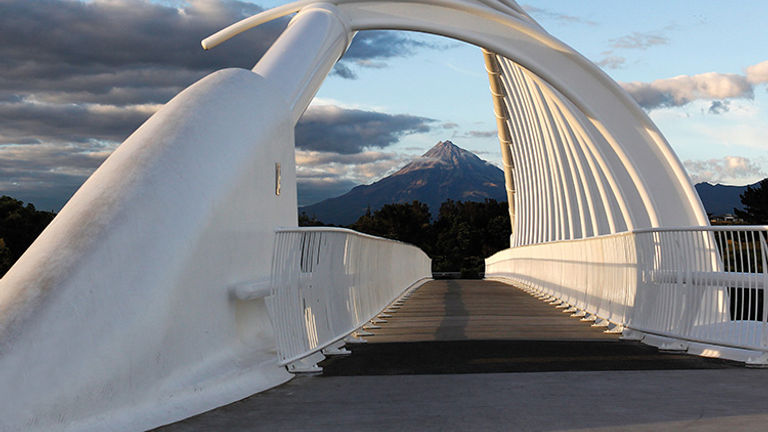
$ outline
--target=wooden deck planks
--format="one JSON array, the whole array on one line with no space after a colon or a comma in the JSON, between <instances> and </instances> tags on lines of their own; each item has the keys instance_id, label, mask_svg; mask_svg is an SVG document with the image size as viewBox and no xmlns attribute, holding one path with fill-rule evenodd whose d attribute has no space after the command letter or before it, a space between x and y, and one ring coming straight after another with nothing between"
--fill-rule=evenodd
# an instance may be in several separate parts
<instances>
[{"instance_id":1,"label":"wooden deck planks","mask_svg":"<svg viewBox=\"0 0 768 432\"><path fill-rule=\"evenodd\" d=\"M381 329L370 330L374 335L365 338L371 343L382 342L405 342L483 340L595 341L619 341L617 336L603 333L603 329L590 327L590 323L580 321L510 285L495 281L475 280L437 280L428 282L413 292L405 304L384 323L380 323Z\"/></svg>"}]
</instances>

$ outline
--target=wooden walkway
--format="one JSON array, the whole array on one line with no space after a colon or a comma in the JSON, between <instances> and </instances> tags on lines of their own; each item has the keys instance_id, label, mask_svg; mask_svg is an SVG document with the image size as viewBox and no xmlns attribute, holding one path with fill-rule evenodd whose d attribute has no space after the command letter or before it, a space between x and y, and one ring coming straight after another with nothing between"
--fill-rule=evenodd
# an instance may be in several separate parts
<instances>
[{"instance_id":1,"label":"wooden walkway","mask_svg":"<svg viewBox=\"0 0 768 432\"><path fill-rule=\"evenodd\" d=\"M555 308L510 285L495 281L477 280L434 280L425 284L413 292L402 307L383 323L379 324L382 328L369 331L375 334L366 338L369 343L480 340L592 341L618 341L618 335L604 333L605 328L593 328L589 322L582 322Z\"/></svg>"},{"instance_id":2,"label":"wooden walkway","mask_svg":"<svg viewBox=\"0 0 768 432\"><path fill-rule=\"evenodd\" d=\"M636 342L622 341L617 334L604 334L605 328L592 327L590 322L583 322L509 284L483 280L437 280L428 282L412 292L402 306L387 317L379 329L369 329L373 335L363 337L368 343L351 343L346 346L352 352L351 356L330 358L320 364L325 376L433 374L621 370L688 369L733 367L728 362L681 354L660 353L656 348Z\"/></svg>"}]
</instances>

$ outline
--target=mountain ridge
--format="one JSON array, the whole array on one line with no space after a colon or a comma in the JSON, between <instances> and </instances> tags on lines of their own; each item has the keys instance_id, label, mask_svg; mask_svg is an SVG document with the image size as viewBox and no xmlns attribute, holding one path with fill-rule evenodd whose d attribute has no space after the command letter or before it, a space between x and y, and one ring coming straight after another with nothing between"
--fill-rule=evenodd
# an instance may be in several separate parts
<instances>
[{"instance_id":1,"label":"mountain ridge","mask_svg":"<svg viewBox=\"0 0 768 432\"><path fill-rule=\"evenodd\" d=\"M503 171L469 151L462 148L447 140L439 142L422 155L416 158L392 174L368 185L357 185L345 194L302 207L298 210L327 224L348 225L354 222L368 210L374 211L386 204L410 202L416 200L427 204L433 216L437 215L441 204L448 199L467 201L481 201L488 198L506 202ZM739 197L749 185L735 186L702 182L694 185L707 213L715 216L734 213L734 208L744 210Z\"/></svg>"},{"instance_id":2,"label":"mountain ridge","mask_svg":"<svg viewBox=\"0 0 768 432\"><path fill-rule=\"evenodd\" d=\"M706 182L700 182L694 186L705 208L706 212L714 216L718 216L726 214L733 214L735 209L744 210L740 200L740 195L745 191L747 187L756 187L760 182L749 185L737 186L732 185L714 184Z\"/></svg>"},{"instance_id":3,"label":"mountain ridge","mask_svg":"<svg viewBox=\"0 0 768 432\"><path fill-rule=\"evenodd\" d=\"M506 192L504 188L504 175L501 169L483 160L473 153L457 146L449 140L439 142L425 153L407 164L394 173L368 185L359 185L342 195L300 208L300 212L313 216L326 223L341 225L352 224L370 208L373 212L386 204L410 202L416 200L426 203L434 216L443 202L448 199L467 201L481 201L487 198L506 201Z\"/></svg>"}]
</instances>

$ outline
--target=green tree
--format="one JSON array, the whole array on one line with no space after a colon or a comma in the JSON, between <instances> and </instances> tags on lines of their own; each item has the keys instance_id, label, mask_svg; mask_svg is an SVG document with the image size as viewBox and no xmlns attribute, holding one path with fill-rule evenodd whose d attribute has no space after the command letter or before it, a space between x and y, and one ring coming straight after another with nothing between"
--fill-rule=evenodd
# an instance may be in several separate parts
<instances>
[{"instance_id":1,"label":"green tree","mask_svg":"<svg viewBox=\"0 0 768 432\"><path fill-rule=\"evenodd\" d=\"M409 203L388 204L373 213L368 209L365 214L349 227L352 229L374 235L410 243L420 247L428 254L431 247L431 234L430 213L428 205L417 201Z\"/></svg>"},{"instance_id":2,"label":"green tree","mask_svg":"<svg viewBox=\"0 0 768 432\"><path fill-rule=\"evenodd\" d=\"M300 213L298 219L298 224L300 227L309 226L328 226L328 225L319 220L314 214L310 217L305 211Z\"/></svg>"},{"instance_id":3,"label":"green tree","mask_svg":"<svg viewBox=\"0 0 768 432\"><path fill-rule=\"evenodd\" d=\"M0 238L0 275L4 275L14 262L11 256L11 251L6 247L4 239Z\"/></svg>"},{"instance_id":4,"label":"green tree","mask_svg":"<svg viewBox=\"0 0 768 432\"><path fill-rule=\"evenodd\" d=\"M436 272L461 272L464 277L475 277L484 270L484 259L496 252L509 247L510 224L506 203L489 200L482 202L465 202L448 200L442 204L436 221L432 222L428 206L417 201L409 203L386 205L373 213L369 207L364 215L348 227L354 230L410 243L419 247L432 258L432 270Z\"/></svg>"},{"instance_id":5,"label":"green tree","mask_svg":"<svg viewBox=\"0 0 768 432\"><path fill-rule=\"evenodd\" d=\"M434 225L435 237L435 243L433 261L433 271L459 271L465 277L478 275L484 268L484 259L498 251L509 247L510 224L506 202L499 202L487 198L484 202L465 202L448 200L441 205L438 218Z\"/></svg>"},{"instance_id":6,"label":"green tree","mask_svg":"<svg viewBox=\"0 0 768 432\"><path fill-rule=\"evenodd\" d=\"M734 209L737 216L752 224L768 224L768 177L759 182L759 184L755 187L748 186L746 190L740 195L740 199L744 207L744 211Z\"/></svg>"},{"instance_id":7,"label":"green tree","mask_svg":"<svg viewBox=\"0 0 768 432\"><path fill-rule=\"evenodd\" d=\"M0 201L0 237L3 241L3 246L6 251L0 248L0 262L4 261L2 256L5 252L9 258L11 263L4 267L0 265L0 276L4 275L8 269L26 250L48 224L55 217L55 213L36 210L34 206L30 203L25 206L23 202L7 196L1 196Z\"/></svg>"}]
</instances>

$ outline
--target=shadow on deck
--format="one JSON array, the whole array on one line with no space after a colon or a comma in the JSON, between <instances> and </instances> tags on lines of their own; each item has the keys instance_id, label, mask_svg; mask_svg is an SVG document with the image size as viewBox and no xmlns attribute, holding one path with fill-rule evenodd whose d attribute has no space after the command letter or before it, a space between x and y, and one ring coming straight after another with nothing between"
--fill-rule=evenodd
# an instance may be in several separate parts
<instances>
[{"instance_id":1,"label":"shadow on deck","mask_svg":"<svg viewBox=\"0 0 768 432\"><path fill-rule=\"evenodd\" d=\"M738 367L738 363L681 354L660 353L656 348L636 342L621 341L617 335L603 333L604 328L591 327L591 323L580 321L514 287L500 282L477 280L435 280L427 283L414 292L400 309L365 338L369 343L346 345L354 353L350 356L330 358L321 364L325 376L523 372L690 369L713 369Z\"/></svg>"}]
</instances>

